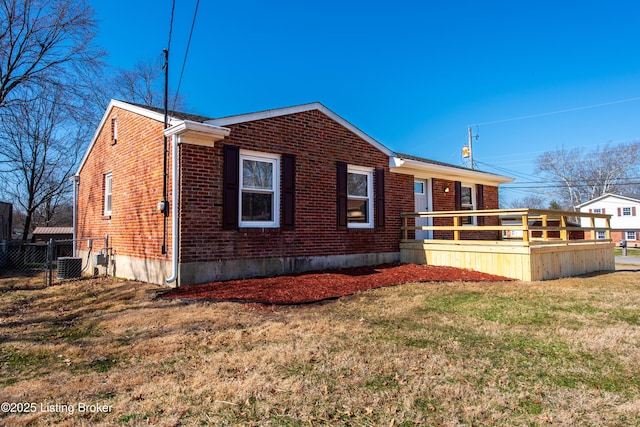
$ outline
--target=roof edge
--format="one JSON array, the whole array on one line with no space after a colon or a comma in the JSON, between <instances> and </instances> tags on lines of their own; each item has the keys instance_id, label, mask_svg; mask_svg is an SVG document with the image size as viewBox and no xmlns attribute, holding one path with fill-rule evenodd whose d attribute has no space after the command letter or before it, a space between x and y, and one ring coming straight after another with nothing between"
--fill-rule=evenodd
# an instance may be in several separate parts
<instances>
[{"instance_id":1,"label":"roof edge","mask_svg":"<svg viewBox=\"0 0 640 427\"><path fill-rule=\"evenodd\" d=\"M427 159L422 160L414 158L407 158L400 154L390 157L390 170L396 172L401 173L405 172L409 174L417 172L423 172L431 174L436 173L442 176L453 178L472 179L475 181L493 184L503 184L515 181L513 178L486 172L451 165L440 162L430 161Z\"/></svg>"},{"instance_id":2,"label":"roof edge","mask_svg":"<svg viewBox=\"0 0 640 427\"><path fill-rule=\"evenodd\" d=\"M621 195L612 193L606 193L602 195L590 200L583 203L575 206L575 208L580 208L587 205L594 203L608 197L614 197L638 203L640 203L640 199L636 199L631 197Z\"/></svg>"},{"instance_id":3,"label":"roof edge","mask_svg":"<svg viewBox=\"0 0 640 427\"><path fill-rule=\"evenodd\" d=\"M219 126L224 126L266 119L315 110L319 111L349 130L388 156L394 155L393 151L352 124L319 102L313 102L294 106L237 115L208 120L203 123Z\"/></svg>"}]
</instances>

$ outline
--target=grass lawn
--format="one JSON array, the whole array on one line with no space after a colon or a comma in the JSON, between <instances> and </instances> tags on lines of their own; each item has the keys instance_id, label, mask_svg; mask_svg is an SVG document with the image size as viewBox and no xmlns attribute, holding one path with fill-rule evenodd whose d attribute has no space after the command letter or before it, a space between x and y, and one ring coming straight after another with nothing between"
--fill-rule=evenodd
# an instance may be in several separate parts
<instances>
[{"instance_id":1,"label":"grass lawn","mask_svg":"<svg viewBox=\"0 0 640 427\"><path fill-rule=\"evenodd\" d=\"M322 304L269 308L229 303L187 303L154 299L161 288L151 285L103 278L68 282L47 288L26 279L0 279L0 402L8 402L0 413L1 425L157 425L348 425L352 426L445 425L640 425L640 273L623 271L589 277L536 282L411 284L369 291Z\"/></svg>"},{"instance_id":2,"label":"grass lawn","mask_svg":"<svg viewBox=\"0 0 640 427\"><path fill-rule=\"evenodd\" d=\"M636 248L627 248L627 256L636 257L640 257L640 249ZM615 256L623 256L622 249L618 247L614 248Z\"/></svg>"}]
</instances>

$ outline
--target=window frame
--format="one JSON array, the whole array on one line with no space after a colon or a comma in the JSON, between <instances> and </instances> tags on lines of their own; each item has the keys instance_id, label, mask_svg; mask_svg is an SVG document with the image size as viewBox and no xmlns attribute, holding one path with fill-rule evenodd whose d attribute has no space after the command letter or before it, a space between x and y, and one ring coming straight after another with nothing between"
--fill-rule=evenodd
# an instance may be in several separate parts
<instances>
[{"instance_id":1,"label":"window frame","mask_svg":"<svg viewBox=\"0 0 640 427\"><path fill-rule=\"evenodd\" d=\"M637 239L637 232L634 230L630 231L625 231L625 240L630 241L636 241ZM633 238L630 237L633 236Z\"/></svg>"},{"instance_id":2,"label":"window frame","mask_svg":"<svg viewBox=\"0 0 640 427\"><path fill-rule=\"evenodd\" d=\"M605 240L606 238L606 232L604 231L596 231L596 239L599 240Z\"/></svg>"},{"instance_id":3,"label":"window frame","mask_svg":"<svg viewBox=\"0 0 640 427\"><path fill-rule=\"evenodd\" d=\"M239 163L238 202L238 228L280 228L280 171L281 155L252 151L240 150L239 157ZM243 220L242 213L243 193L272 194L272 217L271 221L261 221ZM268 190L259 189L245 188L243 179L244 165L245 160L269 163L273 164L272 171L272 189Z\"/></svg>"},{"instance_id":4,"label":"window frame","mask_svg":"<svg viewBox=\"0 0 640 427\"><path fill-rule=\"evenodd\" d=\"M469 188L471 197L471 204L464 204L462 197L462 194L460 194L460 210L476 210L477 202L476 189L476 185L462 182L461 181L460 188L461 193L464 188ZM468 226L477 225L477 216L470 216L465 217L461 217L461 221L463 226ZM464 219L469 217L469 222L465 224Z\"/></svg>"},{"instance_id":5,"label":"window frame","mask_svg":"<svg viewBox=\"0 0 640 427\"><path fill-rule=\"evenodd\" d=\"M108 172L104 174L103 183L104 187L103 202L103 216L112 216L113 194L113 179L112 172Z\"/></svg>"},{"instance_id":6,"label":"window frame","mask_svg":"<svg viewBox=\"0 0 640 427\"><path fill-rule=\"evenodd\" d=\"M622 207L622 216L632 216L632 208L630 207Z\"/></svg>"},{"instance_id":7,"label":"window frame","mask_svg":"<svg viewBox=\"0 0 640 427\"><path fill-rule=\"evenodd\" d=\"M347 213L347 228L374 228L374 203L373 198L374 192L373 184L374 168L351 165L347 165L347 182L348 184L349 174L365 175L367 179L367 196L349 195L348 186L347 184L347 207L350 200L366 200L367 213L366 222L354 222L349 220L349 217Z\"/></svg>"}]
</instances>

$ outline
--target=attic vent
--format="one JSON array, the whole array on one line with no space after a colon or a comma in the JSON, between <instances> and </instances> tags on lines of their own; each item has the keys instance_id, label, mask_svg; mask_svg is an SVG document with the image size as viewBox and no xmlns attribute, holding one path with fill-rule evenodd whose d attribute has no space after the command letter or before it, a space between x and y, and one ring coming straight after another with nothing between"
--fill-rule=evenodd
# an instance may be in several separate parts
<instances>
[{"instance_id":1,"label":"attic vent","mask_svg":"<svg viewBox=\"0 0 640 427\"><path fill-rule=\"evenodd\" d=\"M70 257L60 257L57 261L57 279L64 279L77 278L81 276L82 262L82 258Z\"/></svg>"}]
</instances>

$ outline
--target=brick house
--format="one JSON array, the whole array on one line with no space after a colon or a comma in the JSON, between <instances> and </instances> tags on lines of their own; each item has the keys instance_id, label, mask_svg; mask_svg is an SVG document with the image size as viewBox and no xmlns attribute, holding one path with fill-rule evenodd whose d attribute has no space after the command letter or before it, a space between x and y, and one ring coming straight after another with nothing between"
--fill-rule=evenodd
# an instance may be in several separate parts
<instances>
[{"instance_id":1,"label":"brick house","mask_svg":"<svg viewBox=\"0 0 640 427\"><path fill-rule=\"evenodd\" d=\"M611 215L611 239L618 245L621 240L626 240L629 247L637 247L640 243L640 210L640 200L634 198L608 193L604 195L586 202L575 207L581 212L599 213ZM606 239L603 231L594 237L597 239ZM582 219L582 226L589 227L588 219Z\"/></svg>"},{"instance_id":2,"label":"brick house","mask_svg":"<svg viewBox=\"0 0 640 427\"><path fill-rule=\"evenodd\" d=\"M498 186L513 179L394 152L319 103L215 119L172 112L165 132L162 110L112 100L75 176L76 238L109 237L107 272L116 276L156 283L191 284L245 277L282 274L334 267L384 263L399 260L401 212L468 209L498 209ZM79 244L79 256L87 256L88 246ZM488 232L486 238L497 239L497 232ZM417 238L433 237L424 231Z\"/></svg>"}]
</instances>

